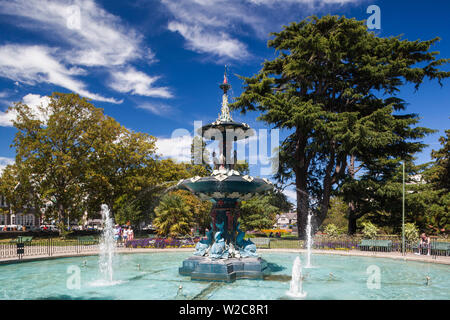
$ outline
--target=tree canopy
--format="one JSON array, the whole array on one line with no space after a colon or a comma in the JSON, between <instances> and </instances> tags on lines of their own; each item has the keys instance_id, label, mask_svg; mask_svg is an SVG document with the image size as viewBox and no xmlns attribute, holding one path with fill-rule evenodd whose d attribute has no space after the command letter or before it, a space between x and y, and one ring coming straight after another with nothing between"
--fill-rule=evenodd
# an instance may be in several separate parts
<instances>
[{"instance_id":1,"label":"tree canopy","mask_svg":"<svg viewBox=\"0 0 450 320\"><path fill-rule=\"evenodd\" d=\"M428 49L440 39L408 41L398 37L382 38L369 31L363 21L330 15L319 18L315 16L284 27L282 31L270 34L275 37L268 44L279 55L271 61L266 60L258 73L252 77L241 77L244 82L244 91L230 107L244 113L257 110L261 113L258 119L276 128L287 130L289 134L280 147L280 169L276 177L284 183L292 181L296 185L299 235L304 238L307 215L313 210L316 229L326 217L330 203L330 197L346 179L354 179L358 167L381 169L389 163L378 166L377 160L411 159L413 153L421 150L423 144L419 140L433 130L413 126L419 121L416 114L401 114L405 109L405 102L396 96L403 84L412 83L417 90L425 79L435 79L439 82L450 76L450 72L439 71L439 67L447 63L450 59L437 59L437 53Z\"/></svg>"}]
</instances>

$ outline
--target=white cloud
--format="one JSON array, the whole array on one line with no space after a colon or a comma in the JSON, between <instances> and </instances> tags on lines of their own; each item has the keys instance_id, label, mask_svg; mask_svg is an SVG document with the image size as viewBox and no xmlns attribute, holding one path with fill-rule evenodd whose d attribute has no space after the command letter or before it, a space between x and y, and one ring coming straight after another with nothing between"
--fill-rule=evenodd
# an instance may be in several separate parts
<instances>
[{"instance_id":1,"label":"white cloud","mask_svg":"<svg viewBox=\"0 0 450 320\"><path fill-rule=\"evenodd\" d=\"M107 12L96 4L94 0L49 0L45 1L39 0L9 0L0 2L0 13L22 17L34 21L31 24L23 20L18 22L19 26L47 31L51 30L51 35L71 44L72 49L65 52L65 58L71 63L89 66L100 66L121 65L140 56L144 50L141 46L142 35L124 26L119 18Z\"/></svg>"},{"instance_id":2,"label":"white cloud","mask_svg":"<svg viewBox=\"0 0 450 320\"><path fill-rule=\"evenodd\" d=\"M107 98L97 94L92 93L85 89L84 83L74 78L77 75L84 74L84 70L77 68L68 68L61 63L58 59L53 56L56 50L43 46L11 45L5 45L0 47L0 76L8 78L14 81L19 81L31 85L42 82L59 86L78 93L83 96L96 100L114 103L118 103L118 101L112 98Z\"/></svg>"},{"instance_id":3,"label":"white cloud","mask_svg":"<svg viewBox=\"0 0 450 320\"><path fill-rule=\"evenodd\" d=\"M122 93L130 92L136 94L148 96L171 97L167 88L150 87L149 83L153 83L158 77L149 76L142 72L134 70L134 77L129 73L123 74L123 68L130 68L130 62L141 61L151 63L155 61L155 54L143 42L143 35L122 22L120 18L107 12L96 4L94 0L0 0L0 13L18 17L16 25L23 28L41 31L41 35L46 35L52 40L57 39L61 45L57 50L42 46L4 46L3 50L9 59L8 63L0 63L4 72L0 71L0 75L14 80L30 83L46 82L61 86L95 100L116 103L122 102L111 98L106 98L88 91L80 80L76 80L73 76L89 74L89 67L102 67L122 84L112 86ZM15 64L11 60L19 57L25 51L30 53L27 58L21 58ZM38 63L42 58L43 66Z\"/></svg>"},{"instance_id":4,"label":"white cloud","mask_svg":"<svg viewBox=\"0 0 450 320\"><path fill-rule=\"evenodd\" d=\"M138 71L131 67L130 66L127 70L114 72L111 76L111 80L109 84L110 87L115 90L124 93L129 93L137 95L166 98L171 98L172 94L167 87L153 87L154 82L159 78L157 77L152 77L142 72Z\"/></svg>"},{"instance_id":5,"label":"white cloud","mask_svg":"<svg viewBox=\"0 0 450 320\"><path fill-rule=\"evenodd\" d=\"M183 136L174 137L168 138L158 138L156 142L157 153L162 155L164 157L173 159L178 162L187 162L191 161L191 151L192 137L189 135L185 135Z\"/></svg>"},{"instance_id":6,"label":"white cloud","mask_svg":"<svg viewBox=\"0 0 450 320\"><path fill-rule=\"evenodd\" d=\"M209 54L216 57L239 60L252 56L247 47L242 41L238 40L238 36L258 37L265 40L270 32L281 30L283 24L287 24L293 21L298 21L333 5L343 5L362 2L366 0L234 0L160 0L172 15L168 25L170 31L179 33L184 37L188 49L196 52Z\"/></svg>"},{"instance_id":7,"label":"white cloud","mask_svg":"<svg viewBox=\"0 0 450 320\"><path fill-rule=\"evenodd\" d=\"M146 102L141 104L137 105L137 108L145 110L157 115L162 116L168 116L174 113L174 108L165 104L156 103L152 103Z\"/></svg>"},{"instance_id":8,"label":"white cloud","mask_svg":"<svg viewBox=\"0 0 450 320\"><path fill-rule=\"evenodd\" d=\"M202 53L210 53L222 57L226 57L236 59L244 59L249 55L245 44L236 39L232 39L229 35L223 32L215 33L208 32L198 25L192 25L176 22L170 22L167 28L171 31L180 33L186 39L188 49Z\"/></svg>"},{"instance_id":9,"label":"white cloud","mask_svg":"<svg viewBox=\"0 0 450 320\"><path fill-rule=\"evenodd\" d=\"M1 174L6 166L14 163L15 162L14 159L5 157L0 157L0 174Z\"/></svg>"},{"instance_id":10,"label":"white cloud","mask_svg":"<svg viewBox=\"0 0 450 320\"><path fill-rule=\"evenodd\" d=\"M32 113L36 116L39 120L46 121L47 116L39 111L38 106L42 106L43 108L47 107L50 101L50 98L46 96L41 96L37 94L28 94L22 98L22 102L31 108ZM0 126L13 126L12 121L16 119L17 113L13 110L9 110L5 112L0 112Z\"/></svg>"},{"instance_id":11,"label":"white cloud","mask_svg":"<svg viewBox=\"0 0 450 320\"><path fill-rule=\"evenodd\" d=\"M248 2L260 5L271 5L283 3L286 4L300 4L321 6L331 4L337 4L341 5L349 3L354 3L361 2L358 0L247 0Z\"/></svg>"}]
</instances>

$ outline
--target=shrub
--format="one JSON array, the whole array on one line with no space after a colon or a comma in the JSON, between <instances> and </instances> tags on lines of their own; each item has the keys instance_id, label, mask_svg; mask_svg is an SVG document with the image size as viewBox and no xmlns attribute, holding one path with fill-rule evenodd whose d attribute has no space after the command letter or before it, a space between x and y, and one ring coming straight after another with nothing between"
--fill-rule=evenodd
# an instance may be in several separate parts
<instances>
[{"instance_id":1,"label":"shrub","mask_svg":"<svg viewBox=\"0 0 450 320\"><path fill-rule=\"evenodd\" d=\"M190 239L175 239L171 238L167 239L163 238L155 238L137 239L131 240L126 243L126 247L131 248L157 248L161 249L166 248L184 248L195 247L195 244L201 239L197 237Z\"/></svg>"},{"instance_id":2,"label":"shrub","mask_svg":"<svg viewBox=\"0 0 450 320\"><path fill-rule=\"evenodd\" d=\"M378 229L375 225L370 222L363 222L362 224L363 228L362 233L364 238L367 239L375 239L377 235L378 231Z\"/></svg>"},{"instance_id":3,"label":"shrub","mask_svg":"<svg viewBox=\"0 0 450 320\"><path fill-rule=\"evenodd\" d=\"M324 233L331 237L335 237L339 235L340 234L340 230L339 229L335 224L331 223L325 226Z\"/></svg>"},{"instance_id":4,"label":"shrub","mask_svg":"<svg viewBox=\"0 0 450 320\"><path fill-rule=\"evenodd\" d=\"M407 223L406 222L404 231L405 233L405 239L410 243L416 242L418 240L419 236L419 232L417 228L414 223Z\"/></svg>"}]
</instances>

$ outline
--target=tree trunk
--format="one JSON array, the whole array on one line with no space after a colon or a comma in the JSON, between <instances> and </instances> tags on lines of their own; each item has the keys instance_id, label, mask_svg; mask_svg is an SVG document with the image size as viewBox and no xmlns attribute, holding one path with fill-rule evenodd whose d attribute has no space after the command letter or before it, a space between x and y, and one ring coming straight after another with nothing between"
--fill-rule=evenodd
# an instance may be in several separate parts
<instances>
[{"instance_id":1,"label":"tree trunk","mask_svg":"<svg viewBox=\"0 0 450 320\"><path fill-rule=\"evenodd\" d=\"M328 212L333 183L334 183L333 175L333 171L336 171L335 167L334 146L332 152L329 157L330 159L326 167L322 185L323 187L322 198L320 202L320 210L318 215L316 218L316 223L315 228L318 229L326 217Z\"/></svg>"},{"instance_id":2,"label":"tree trunk","mask_svg":"<svg viewBox=\"0 0 450 320\"><path fill-rule=\"evenodd\" d=\"M348 204L348 232L347 230L348 235L352 235L356 233L357 225L356 223L358 218L357 215L356 211L356 207L354 201L350 201ZM352 180L353 178L354 180L355 172L355 156L351 154L350 159L350 164L348 168L348 173Z\"/></svg>"},{"instance_id":3,"label":"tree trunk","mask_svg":"<svg viewBox=\"0 0 450 320\"><path fill-rule=\"evenodd\" d=\"M306 239L306 232L307 220L309 205L309 197L306 188L306 180L303 174L296 174L297 208L297 219L298 235L301 240Z\"/></svg>"},{"instance_id":4,"label":"tree trunk","mask_svg":"<svg viewBox=\"0 0 450 320\"><path fill-rule=\"evenodd\" d=\"M299 128L297 128L296 135L297 140L295 150L295 158L297 162L297 166L294 168L296 183L297 207L297 220L298 234L299 238L303 240L306 239L306 231L307 219L309 208L309 195L307 191L307 179L308 165L309 165L305 151L307 143L307 137L303 135Z\"/></svg>"},{"instance_id":5,"label":"tree trunk","mask_svg":"<svg viewBox=\"0 0 450 320\"><path fill-rule=\"evenodd\" d=\"M356 211L356 207L353 201L352 201L347 205L349 205L348 214L348 235L353 235L356 233L357 229L357 221L359 217L360 219L360 215L358 215Z\"/></svg>"}]
</instances>

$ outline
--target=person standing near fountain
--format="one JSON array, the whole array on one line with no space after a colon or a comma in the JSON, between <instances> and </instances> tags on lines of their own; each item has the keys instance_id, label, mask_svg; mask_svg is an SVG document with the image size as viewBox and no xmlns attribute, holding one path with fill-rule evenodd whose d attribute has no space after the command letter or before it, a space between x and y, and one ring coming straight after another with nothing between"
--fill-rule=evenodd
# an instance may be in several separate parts
<instances>
[{"instance_id":1,"label":"person standing near fountain","mask_svg":"<svg viewBox=\"0 0 450 320\"><path fill-rule=\"evenodd\" d=\"M122 236L123 244L125 245L127 241L128 237L128 229L126 228L124 228L122 232Z\"/></svg>"},{"instance_id":2,"label":"person standing near fountain","mask_svg":"<svg viewBox=\"0 0 450 320\"><path fill-rule=\"evenodd\" d=\"M424 233L423 232L420 236L419 251L418 253L420 256L422 249L427 249L428 251L427 255L429 256L430 254L430 237L426 237L428 236Z\"/></svg>"},{"instance_id":3,"label":"person standing near fountain","mask_svg":"<svg viewBox=\"0 0 450 320\"><path fill-rule=\"evenodd\" d=\"M128 228L128 235L127 233L128 237L128 241L133 240L134 238L134 232L132 228L131 227L130 225Z\"/></svg>"},{"instance_id":4,"label":"person standing near fountain","mask_svg":"<svg viewBox=\"0 0 450 320\"><path fill-rule=\"evenodd\" d=\"M122 232L121 228L117 223L115 226L114 235L114 239L116 242L116 243L120 241L121 239L121 232Z\"/></svg>"}]
</instances>

